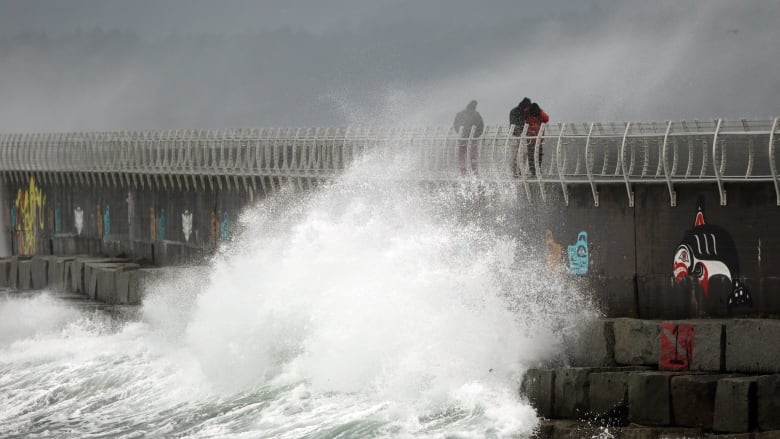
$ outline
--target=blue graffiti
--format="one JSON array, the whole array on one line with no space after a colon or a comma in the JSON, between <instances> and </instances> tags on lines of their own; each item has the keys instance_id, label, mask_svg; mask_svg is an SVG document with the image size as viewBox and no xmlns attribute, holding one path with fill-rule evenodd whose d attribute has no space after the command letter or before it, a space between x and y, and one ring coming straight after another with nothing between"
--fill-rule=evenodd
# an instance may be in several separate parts
<instances>
[{"instance_id":1,"label":"blue graffiti","mask_svg":"<svg viewBox=\"0 0 780 439\"><path fill-rule=\"evenodd\" d=\"M157 220L157 239L161 241L165 240L166 234L165 230L166 221L165 216L165 212L164 208L161 208Z\"/></svg>"},{"instance_id":2,"label":"blue graffiti","mask_svg":"<svg viewBox=\"0 0 780 439\"><path fill-rule=\"evenodd\" d=\"M16 226L17 214L17 210L16 206L12 205L11 207L10 214L10 225L12 230L15 230Z\"/></svg>"},{"instance_id":3,"label":"blue graffiti","mask_svg":"<svg viewBox=\"0 0 780 439\"><path fill-rule=\"evenodd\" d=\"M228 241L229 237L229 229L228 224L229 226L228 218L228 214L225 210L225 212L223 212L223 217L220 226L220 233L221 239L223 242Z\"/></svg>"},{"instance_id":4,"label":"blue graffiti","mask_svg":"<svg viewBox=\"0 0 780 439\"><path fill-rule=\"evenodd\" d=\"M109 205L106 205L105 208L103 216L103 222L104 236L110 235L110 209Z\"/></svg>"},{"instance_id":5,"label":"blue graffiti","mask_svg":"<svg viewBox=\"0 0 780 439\"><path fill-rule=\"evenodd\" d=\"M57 234L61 233L62 227L62 217L61 208L58 206L56 206L54 211L55 229L55 233Z\"/></svg>"},{"instance_id":6,"label":"blue graffiti","mask_svg":"<svg viewBox=\"0 0 780 439\"><path fill-rule=\"evenodd\" d=\"M577 241L574 245L570 245L566 248L568 249L569 269L570 273L577 275L583 275L587 274L589 265L589 250L586 231L581 231L578 235Z\"/></svg>"}]
</instances>

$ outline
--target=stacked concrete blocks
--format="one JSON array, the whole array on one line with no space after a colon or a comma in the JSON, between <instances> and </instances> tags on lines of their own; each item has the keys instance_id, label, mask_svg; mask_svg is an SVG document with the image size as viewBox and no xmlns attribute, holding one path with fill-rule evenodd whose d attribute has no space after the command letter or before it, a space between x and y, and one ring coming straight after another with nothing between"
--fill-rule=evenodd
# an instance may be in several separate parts
<instances>
[{"instance_id":1,"label":"stacked concrete blocks","mask_svg":"<svg viewBox=\"0 0 780 439\"><path fill-rule=\"evenodd\" d=\"M737 319L729 321L726 325L725 364L728 371L751 373L780 373L780 349L777 344L780 339L780 321L767 319Z\"/></svg>"},{"instance_id":2,"label":"stacked concrete blocks","mask_svg":"<svg viewBox=\"0 0 780 439\"><path fill-rule=\"evenodd\" d=\"M715 400L713 423L713 430L718 432L735 433L749 432L754 429L757 423L756 397L757 377L734 377L732 378L723 378L718 381Z\"/></svg>"},{"instance_id":3,"label":"stacked concrete blocks","mask_svg":"<svg viewBox=\"0 0 780 439\"><path fill-rule=\"evenodd\" d=\"M756 380L756 395L757 421L759 429L764 430L780 430L780 375L770 375L768 376L759 376Z\"/></svg>"},{"instance_id":4,"label":"stacked concrete blocks","mask_svg":"<svg viewBox=\"0 0 780 439\"><path fill-rule=\"evenodd\" d=\"M660 334L660 322L656 321L625 318L618 318L614 320L614 332L615 342L614 349L615 361L620 365L646 365L657 366L660 352L659 346Z\"/></svg>"},{"instance_id":5,"label":"stacked concrete blocks","mask_svg":"<svg viewBox=\"0 0 780 439\"><path fill-rule=\"evenodd\" d=\"M29 259L19 259L17 268L18 272L16 286L20 290L32 290L32 261Z\"/></svg>"},{"instance_id":6,"label":"stacked concrete blocks","mask_svg":"<svg viewBox=\"0 0 780 439\"><path fill-rule=\"evenodd\" d=\"M555 371L548 369L530 369L525 373L521 386L521 394L525 395L533 406L537 411L538 415L547 418L554 418Z\"/></svg>"},{"instance_id":7,"label":"stacked concrete blocks","mask_svg":"<svg viewBox=\"0 0 780 439\"><path fill-rule=\"evenodd\" d=\"M712 429L717 384L721 375L682 375L671 377L671 400L673 419L676 425L688 427L698 427L708 430Z\"/></svg>"}]
</instances>

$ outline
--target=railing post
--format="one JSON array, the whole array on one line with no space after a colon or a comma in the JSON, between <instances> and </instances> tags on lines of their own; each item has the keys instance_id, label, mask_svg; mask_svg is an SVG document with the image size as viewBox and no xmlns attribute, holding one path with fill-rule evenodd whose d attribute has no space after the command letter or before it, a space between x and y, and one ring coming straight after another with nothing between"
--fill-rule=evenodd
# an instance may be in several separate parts
<instances>
[{"instance_id":1,"label":"railing post","mask_svg":"<svg viewBox=\"0 0 780 439\"><path fill-rule=\"evenodd\" d=\"M626 152L626 148L627 138L631 125L630 120L626 125L624 133L620 150L620 162L621 168L623 175L629 201L629 207L634 207L634 194L631 188L629 177L629 172L626 168L625 158Z\"/></svg>"},{"instance_id":2,"label":"railing post","mask_svg":"<svg viewBox=\"0 0 780 439\"><path fill-rule=\"evenodd\" d=\"M590 151L591 139L592 134L595 123L592 122L590 125L586 141L585 152L585 164L588 181L590 185L594 201L594 206L599 208L599 196L592 173L591 164L589 160Z\"/></svg>"},{"instance_id":3,"label":"railing post","mask_svg":"<svg viewBox=\"0 0 780 439\"><path fill-rule=\"evenodd\" d=\"M774 152L774 138L775 132L778 127L778 121L780 117L776 117L773 122L770 132L769 141L769 146L768 150L769 156L770 168L774 185L776 192L776 202L777 206L780 206L780 184L778 180L778 175Z\"/></svg>"},{"instance_id":4,"label":"railing post","mask_svg":"<svg viewBox=\"0 0 780 439\"><path fill-rule=\"evenodd\" d=\"M718 119L717 122L713 138L712 153L712 159L715 177L716 177L717 184L720 197L720 205L724 207L727 203L725 190L723 188L723 183L721 177L721 173L717 163L717 147L718 137L722 122L722 119Z\"/></svg>"},{"instance_id":5,"label":"railing post","mask_svg":"<svg viewBox=\"0 0 780 439\"><path fill-rule=\"evenodd\" d=\"M557 141L556 150L556 163L561 186L564 198L565 204L567 207L569 204L569 196L564 175L564 171L565 161L561 158L563 149L562 146L562 139L566 128L566 124L564 122L561 126L559 134Z\"/></svg>"},{"instance_id":6,"label":"railing post","mask_svg":"<svg viewBox=\"0 0 780 439\"><path fill-rule=\"evenodd\" d=\"M667 184L670 197L670 203L671 207L676 207L676 192L673 187L669 173L667 162L668 141L673 121L668 121L666 130L663 141L662 150L662 167Z\"/></svg>"}]
</instances>

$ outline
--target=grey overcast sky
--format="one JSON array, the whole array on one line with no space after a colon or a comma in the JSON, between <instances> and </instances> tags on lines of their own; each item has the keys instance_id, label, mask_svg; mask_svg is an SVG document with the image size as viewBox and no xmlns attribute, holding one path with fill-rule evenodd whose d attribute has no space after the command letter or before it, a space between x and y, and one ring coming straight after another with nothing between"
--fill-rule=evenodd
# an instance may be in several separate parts
<instances>
[{"instance_id":1,"label":"grey overcast sky","mask_svg":"<svg viewBox=\"0 0 780 439\"><path fill-rule=\"evenodd\" d=\"M470 99L477 99L486 123L507 123L508 110L526 95L539 102L555 121L588 121L767 118L780 115L780 0L679 0L672 1L568 0L266 0L0 0L0 132L232 127L315 126L355 124L448 124Z\"/></svg>"}]
</instances>

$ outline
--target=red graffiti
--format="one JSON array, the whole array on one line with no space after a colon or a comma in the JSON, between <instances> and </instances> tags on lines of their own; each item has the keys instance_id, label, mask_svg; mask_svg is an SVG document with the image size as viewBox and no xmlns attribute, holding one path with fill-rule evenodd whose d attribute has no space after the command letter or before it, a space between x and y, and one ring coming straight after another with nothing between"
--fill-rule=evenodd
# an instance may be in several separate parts
<instances>
[{"instance_id":1,"label":"red graffiti","mask_svg":"<svg viewBox=\"0 0 780 439\"><path fill-rule=\"evenodd\" d=\"M669 322L664 322L661 326L661 345L659 363L659 369L664 370L689 370L693 357L694 335L694 326L690 324L677 324Z\"/></svg>"}]
</instances>

